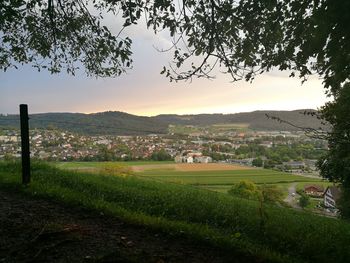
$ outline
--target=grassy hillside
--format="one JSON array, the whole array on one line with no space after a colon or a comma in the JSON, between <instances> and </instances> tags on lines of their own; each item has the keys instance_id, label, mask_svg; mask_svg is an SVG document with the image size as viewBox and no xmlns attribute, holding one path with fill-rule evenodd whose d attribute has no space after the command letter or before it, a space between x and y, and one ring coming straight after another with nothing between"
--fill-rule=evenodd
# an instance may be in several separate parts
<instances>
[{"instance_id":1,"label":"grassy hillside","mask_svg":"<svg viewBox=\"0 0 350 263\"><path fill-rule=\"evenodd\" d=\"M347 262L350 257L350 224L340 220L330 219L279 207L265 206L263 219L259 215L258 203L191 187L151 181L130 176L110 176L63 171L53 167L42 164L33 164L33 181L28 187L21 187L20 182L20 168L18 164L0 163L0 187L6 187L30 194L52 199L101 211L112 216L117 216L132 223L145 225L165 231L187 236L193 239L205 241L221 247L225 247L236 253L241 253L249 255L264 262Z\"/></svg>"}]
</instances>

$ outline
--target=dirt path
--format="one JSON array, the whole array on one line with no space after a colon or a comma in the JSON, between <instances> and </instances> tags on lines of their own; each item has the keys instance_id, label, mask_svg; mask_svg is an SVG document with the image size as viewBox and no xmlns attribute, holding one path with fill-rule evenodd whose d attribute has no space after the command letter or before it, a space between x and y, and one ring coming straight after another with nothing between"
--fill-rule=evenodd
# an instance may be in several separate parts
<instances>
[{"instance_id":1,"label":"dirt path","mask_svg":"<svg viewBox=\"0 0 350 263\"><path fill-rule=\"evenodd\" d=\"M80 208L67 207L58 203L4 191L0 189L0 262L155 262L159 263L170 262L251 262L250 259L239 257L206 245L198 244L185 238L178 237L150 230L143 227L127 224L116 218L91 212Z\"/></svg>"},{"instance_id":2,"label":"dirt path","mask_svg":"<svg viewBox=\"0 0 350 263\"><path fill-rule=\"evenodd\" d=\"M296 192L296 187L297 183L292 183L288 188L288 196L283 200L294 208L298 209L302 208L298 205L297 201L299 196Z\"/></svg>"}]
</instances>

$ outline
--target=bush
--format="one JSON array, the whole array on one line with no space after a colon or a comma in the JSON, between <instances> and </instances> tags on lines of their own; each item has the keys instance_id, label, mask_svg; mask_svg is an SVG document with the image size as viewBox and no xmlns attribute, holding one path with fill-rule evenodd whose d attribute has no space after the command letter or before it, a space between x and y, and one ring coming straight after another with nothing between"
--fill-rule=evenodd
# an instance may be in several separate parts
<instances>
[{"instance_id":1,"label":"bush","mask_svg":"<svg viewBox=\"0 0 350 263\"><path fill-rule=\"evenodd\" d=\"M299 203L300 207L304 208L308 205L310 201L308 196L304 194L302 194L299 200Z\"/></svg>"},{"instance_id":2,"label":"bush","mask_svg":"<svg viewBox=\"0 0 350 263\"><path fill-rule=\"evenodd\" d=\"M231 195L247 199L254 200L258 200L259 198L259 191L256 185L251 181L247 180L243 180L233 186L232 187L228 192Z\"/></svg>"}]
</instances>

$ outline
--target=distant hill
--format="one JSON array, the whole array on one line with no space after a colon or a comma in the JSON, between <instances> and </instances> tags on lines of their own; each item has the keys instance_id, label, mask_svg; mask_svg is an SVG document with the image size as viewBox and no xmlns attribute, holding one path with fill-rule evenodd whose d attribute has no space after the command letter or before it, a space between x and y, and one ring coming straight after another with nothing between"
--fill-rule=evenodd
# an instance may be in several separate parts
<instances>
[{"instance_id":1,"label":"distant hill","mask_svg":"<svg viewBox=\"0 0 350 263\"><path fill-rule=\"evenodd\" d=\"M30 128L46 128L52 126L57 128L79 133L91 135L138 135L155 133L156 134L167 133L167 129L170 124L177 125L191 125L206 126L216 124L224 124L246 123L250 129L257 130L276 130L293 131L297 130L296 128L284 123L280 123L276 120L268 119L265 115L275 116L299 126L305 127L318 128L322 126L320 122L317 118L303 114L304 110L296 110L292 111L259 111L231 114L208 114L186 115L165 114L152 117L144 117L116 111L114 112L110 111L90 114L76 113L50 113L34 114L30 115ZM9 116L0 115L0 127L19 127L19 115L7 115Z\"/></svg>"},{"instance_id":2,"label":"distant hill","mask_svg":"<svg viewBox=\"0 0 350 263\"><path fill-rule=\"evenodd\" d=\"M186 115L159 115L154 118L164 123L183 125L197 125L202 126L227 123L244 123L248 124L250 129L257 130L275 130L294 131L299 129L285 123L280 123L275 120L269 119L266 115L278 117L281 119L302 127L318 128L322 126L320 121L315 117L304 115L304 111L312 112L316 112L315 110L305 109L289 111L259 111L230 114L208 114Z\"/></svg>"},{"instance_id":3,"label":"distant hill","mask_svg":"<svg viewBox=\"0 0 350 263\"><path fill-rule=\"evenodd\" d=\"M30 115L30 128L46 128L52 126L61 129L88 135L137 135L155 133L166 133L168 125L152 118L139 116L134 115L122 112L113 112L109 111L107 112L95 113L91 114L75 113L52 113L34 114ZM19 127L19 115L11 115L9 116L0 116L0 127ZM18 120L13 120L17 117Z\"/></svg>"}]
</instances>

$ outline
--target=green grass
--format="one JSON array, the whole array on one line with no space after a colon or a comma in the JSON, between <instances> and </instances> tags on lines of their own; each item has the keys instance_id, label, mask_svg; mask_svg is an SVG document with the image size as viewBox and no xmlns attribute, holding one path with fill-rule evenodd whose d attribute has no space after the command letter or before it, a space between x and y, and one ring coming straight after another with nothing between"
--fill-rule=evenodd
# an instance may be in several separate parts
<instances>
[{"instance_id":1,"label":"green grass","mask_svg":"<svg viewBox=\"0 0 350 263\"><path fill-rule=\"evenodd\" d=\"M306 208L306 209L313 210L311 209L316 209L316 206L321 203L323 203L323 199L321 198L311 198L310 197L309 202Z\"/></svg>"},{"instance_id":2,"label":"green grass","mask_svg":"<svg viewBox=\"0 0 350 263\"><path fill-rule=\"evenodd\" d=\"M147 165L168 164L172 164L175 162L171 161L126 161L122 162L58 162L53 164L59 168L67 169L71 169L82 168L82 169L87 168L102 168L108 166L108 167L119 166L138 166Z\"/></svg>"},{"instance_id":3,"label":"green grass","mask_svg":"<svg viewBox=\"0 0 350 263\"><path fill-rule=\"evenodd\" d=\"M209 190L223 193L227 193L230 188L231 190L232 186L233 185L197 185L197 187ZM284 195L284 197L288 196L288 189L291 183L277 183L275 184L266 184L269 185L274 185L278 187L282 192Z\"/></svg>"},{"instance_id":4,"label":"green grass","mask_svg":"<svg viewBox=\"0 0 350 263\"><path fill-rule=\"evenodd\" d=\"M203 133L204 131L208 131L211 133L216 133L234 131L239 131L243 132L249 130L249 124L243 123L230 123L232 124L226 123L227 124L223 123L224 124L217 124L206 126L202 126L194 125L196 126L180 125L173 125L169 127L169 133L181 134L185 134L198 133L198 132Z\"/></svg>"},{"instance_id":5,"label":"green grass","mask_svg":"<svg viewBox=\"0 0 350 263\"><path fill-rule=\"evenodd\" d=\"M202 131L201 130L200 127L196 126L178 125L173 125L168 128L169 132L169 133L182 134L189 134Z\"/></svg>"},{"instance_id":6,"label":"green grass","mask_svg":"<svg viewBox=\"0 0 350 263\"><path fill-rule=\"evenodd\" d=\"M249 125L250 124L244 123L236 123L234 124L216 124L212 125L207 128L211 133L220 132L237 131L242 131L240 132L248 131Z\"/></svg>"},{"instance_id":7,"label":"green grass","mask_svg":"<svg viewBox=\"0 0 350 263\"><path fill-rule=\"evenodd\" d=\"M265 206L266 216L262 222L258 212L258 206L257 202L235 198L229 195L200 189L193 187L152 181L132 176L121 177L66 171L42 164L33 164L32 183L27 187L21 187L20 182L20 170L17 164L0 163L0 187L5 187L26 193L56 200L74 205L82 206L99 211L103 211L107 214L120 217L129 222L139 224L169 232L175 233L230 249L234 253L242 253L269 262L290 262L294 261L307 262L347 262L350 257L350 224L340 220L330 219L281 207Z\"/></svg>"},{"instance_id":8,"label":"green grass","mask_svg":"<svg viewBox=\"0 0 350 263\"><path fill-rule=\"evenodd\" d=\"M296 175L264 169L252 169L250 170L207 171L187 171L165 170L146 170L136 174L138 175L163 181L184 184L207 186L222 185L232 185L242 180L250 180L257 184L279 184L297 182L320 182L321 180Z\"/></svg>"},{"instance_id":9,"label":"green grass","mask_svg":"<svg viewBox=\"0 0 350 263\"><path fill-rule=\"evenodd\" d=\"M298 186L302 187L306 184L315 184L327 185L330 183L317 179L309 178L297 175L265 169L236 170L202 171L178 171L170 167L163 167L165 168L150 169L146 169L142 172L133 173L129 170L129 174L133 174L155 180L179 184L187 184L196 186L210 190L225 193L231 188L233 184L237 183L242 180L250 180L257 184L272 184L276 185L284 192L288 195L288 186L294 182L298 182ZM117 170L123 167L138 166L169 164L175 164L171 161L134 161L132 162L68 162L54 163L57 167L65 169L99 172L109 172L104 168L116 168Z\"/></svg>"}]
</instances>

